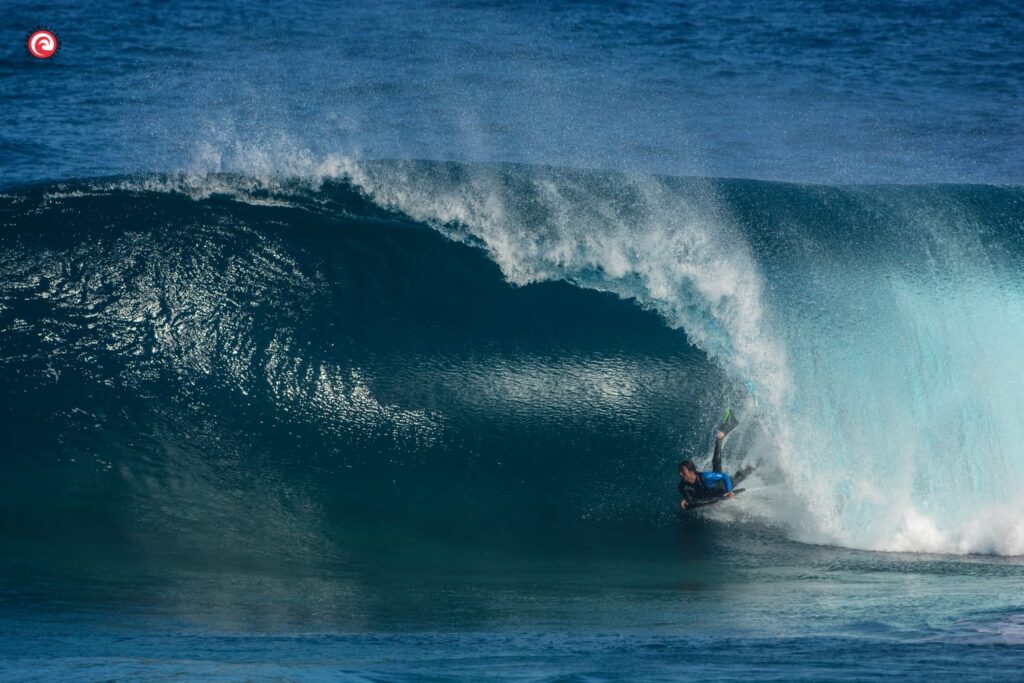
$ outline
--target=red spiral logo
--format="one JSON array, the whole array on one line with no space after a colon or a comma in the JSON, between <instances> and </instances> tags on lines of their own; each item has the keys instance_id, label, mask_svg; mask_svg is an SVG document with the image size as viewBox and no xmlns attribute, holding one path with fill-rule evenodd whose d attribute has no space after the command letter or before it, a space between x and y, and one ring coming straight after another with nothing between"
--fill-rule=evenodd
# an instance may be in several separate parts
<instances>
[{"instance_id":1,"label":"red spiral logo","mask_svg":"<svg viewBox=\"0 0 1024 683\"><path fill-rule=\"evenodd\" d=\"M39 29L32 32L28 38L27 49L32 56L39 59L47 59L53 56L57 51L59 46L57 37L52 31L44 29Z\"/></svg>"}]
</instances>

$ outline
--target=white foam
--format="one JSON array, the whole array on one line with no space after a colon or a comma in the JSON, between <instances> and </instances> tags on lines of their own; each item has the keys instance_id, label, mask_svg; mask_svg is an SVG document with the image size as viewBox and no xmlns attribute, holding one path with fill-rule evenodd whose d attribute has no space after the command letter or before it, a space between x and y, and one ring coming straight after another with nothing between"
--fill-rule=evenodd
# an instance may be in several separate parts
<instances>
[{"instance_id":1,"label":"white foam","mask_svg":"<svg viewBox=\"0 0 1024 683\"><path fill-rule=\"evenodd\" d=\"M982 510L969 518L967 522L951 528L943 528L933 519L919 512L909 505L904 506L892 521L892 533L872 544L871 549L885 551L903 551L937 553L1006 555L1024 555L1024 505L998 504Z\"/></svg>"}]
</instances>

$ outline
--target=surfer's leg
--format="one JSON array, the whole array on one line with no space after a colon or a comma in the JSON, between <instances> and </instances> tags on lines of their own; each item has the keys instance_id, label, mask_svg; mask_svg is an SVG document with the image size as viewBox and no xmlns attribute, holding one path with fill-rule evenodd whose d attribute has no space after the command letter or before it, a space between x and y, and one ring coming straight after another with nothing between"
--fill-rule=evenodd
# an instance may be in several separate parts
<instances>
[{"instance_id":1,"label":"surfer's leg","mask_svg":"<svg viewBox=\"0 0 1024 683\"><path fill-rule=\"evenodd\" d=\"M725 437L739 424L738 420L733 414L731 408L727 408L722 420L722 422L716 434L714 452L712 462L712 468L714 472L722 473L722 462L724 442Z\"/></svg>"},{"instance_id":2,"label":"surfer's leg","mask_svg":"<svg viewBox=\"0 0 1024 683\"><path fill-rule=\"evenodd\" d=\"M749 465L740 469L732 478L734 486L738 485L741 482L747 477L755 470L754 466Z\"/></svg>"}]
</instances>

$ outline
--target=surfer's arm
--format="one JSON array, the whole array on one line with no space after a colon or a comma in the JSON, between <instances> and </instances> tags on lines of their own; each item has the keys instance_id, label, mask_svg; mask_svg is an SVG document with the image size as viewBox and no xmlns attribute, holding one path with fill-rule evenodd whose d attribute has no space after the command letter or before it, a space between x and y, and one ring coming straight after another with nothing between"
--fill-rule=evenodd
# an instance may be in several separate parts
<instances>
[{"instance_id":1,"label":"surfer's arm","mask_svg":"<svg viewBox=\"0 0 1024 683\"><path fill-rule=\"evenodd\" d=\"M690 496L686 487L683 482L680 482L678 486L679 493L682 497L680 504L680 509L685 509L689 506L690 500Z\"/></svg>"}]
</instances>

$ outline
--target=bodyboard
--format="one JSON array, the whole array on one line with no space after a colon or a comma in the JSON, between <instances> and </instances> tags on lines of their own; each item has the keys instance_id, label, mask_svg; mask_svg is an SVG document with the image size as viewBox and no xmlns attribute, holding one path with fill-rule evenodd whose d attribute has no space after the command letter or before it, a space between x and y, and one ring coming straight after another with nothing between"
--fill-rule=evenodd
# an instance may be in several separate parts
<instances>
[{"instance_id":1,"label":"bodyboard","mask_svg":"<svg viewBox=\"0 0 1024 683\"><path fill-rule=\"evenodd\" d=\"M684 509L680 508L681 511L684 512L713 505L730 499L723 496L692 502ZM733 494L737 495L741 493L746 489L743 488L737 488L733 490Z\"/></svg>"}]
</instances>

